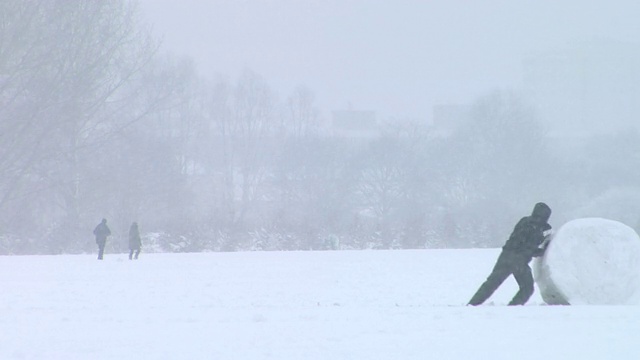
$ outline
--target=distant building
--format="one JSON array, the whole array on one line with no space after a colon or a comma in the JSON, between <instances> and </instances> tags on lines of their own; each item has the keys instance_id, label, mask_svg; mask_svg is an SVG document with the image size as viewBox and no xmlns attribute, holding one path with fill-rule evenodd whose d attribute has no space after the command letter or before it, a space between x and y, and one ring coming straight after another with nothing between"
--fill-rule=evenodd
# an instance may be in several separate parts
<instances>
[{"instance_id":1,"label":"distant building","mask_svg":"<svg viewBox=\"0 0 640 360\"><path fill-rule=\"evenodd\" d=\"M632 127L638 128L640 124L640 45L611 42L589 42L567 47L558 51L540 53L527 57L524 62L523 82L525 90L538 109L540 121L546 122L550 136L580 138L596 133L609 133L622 131Z\"/></svg>"},{"instance_id":2,"label":"distant building","mask_svg":"<svg viewBox=\"0 0 640 360\"><path fill-rule=\"evenodd\" d=\"M332 117L331 132L332 136L358 138L374 138L380 135L380 131L376 119L376 113L372 111L342 110L337 111L332 111Z\"/></svg>"}]
</instances>

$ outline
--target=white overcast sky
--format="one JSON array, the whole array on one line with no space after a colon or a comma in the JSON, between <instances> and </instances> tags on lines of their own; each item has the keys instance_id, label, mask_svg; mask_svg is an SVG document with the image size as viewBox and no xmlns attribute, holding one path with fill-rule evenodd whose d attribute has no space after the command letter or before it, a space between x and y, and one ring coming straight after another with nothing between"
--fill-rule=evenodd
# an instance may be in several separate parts
<instances>
[{"instance_id":1,"label":"white overcast sky","mask_svg":"<svg viewBox=\"0 0 640 360\"><path fill-rule=\"evenodd\" d=\"M296 85L303 84L315 91L318 104L323 112L348 108L377 111L379 118L401 118L430 119L433 104L448 103L469 103L479 96L497 88L518 88L521 75L521 63L527 54L555 49L577 42L596 40L609 40L640 43L640 1L562 0L434 0L430 1L384 0L140 0L141 11L167 49L177 54L191 56L205 76L221 74L234 79L245 67L261 74L281 97L286 97Z\"/></svg>"}]
</instances>

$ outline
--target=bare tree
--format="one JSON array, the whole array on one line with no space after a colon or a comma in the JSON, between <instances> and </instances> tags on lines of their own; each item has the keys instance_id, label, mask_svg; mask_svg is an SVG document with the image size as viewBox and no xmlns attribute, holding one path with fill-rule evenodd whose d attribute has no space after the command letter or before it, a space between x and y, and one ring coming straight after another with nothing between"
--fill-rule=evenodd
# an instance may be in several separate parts
<instances>
[{"instance_id":1,"label":"bare tree","mask_svg":"<svg viewBox=\"0 0 640 360\"><path fill-rule=\"evenodd\" d=\"M314 135L318 133L320 125L319 122L319 112L315 105L315 96L311 90L304 86L298 86L287 100L286 107L286 112L284 128L286 133L298 138L310 135Z\"/></svg>"},{"instance_id":2,"label":"bare tree","mask_svg":"<svg viewBox=\"0 0 640 360\"><path fill-rule=\"evenodd\" d=\"M98 192L104 178L90 178L86 169L97 165L96 161L112 137L137 118L128 108L132 104L135 91L129 87L135 77L150 60L157 46L137 23L134 4L128 1L97 2L86 0L76 1L3 2L0 53L8 55L2 63L4 77L0 84L0 100L7 111L2 114L2 136L13 140L1 143L6 144L0 183L0 210L8 208L16 201L26 204L37 204L41 216L34 218L24 214L18 214L24 226L33 228L39 221L50 223L55 219L62 219L68 230L78 229L86 192ZM72 232L65 237L74 237Z\"/></svg>"},{"instance_id":3,"label":"bare tree","mask_svg":"<svg viewBox=\"0 0 640 360\"><path fill-rule=\"evenodd\" d=\"M550 159L544 129L536 117L535 110L518 94L511 92L495 92L478 100L475 104L469 121L443 145L443 157L440 163L442 179L440 183L446 202L447 213L459 214L453 217L457 222L457 227L464 230L463 239L457 239L458 246L485 245L495 245L501 241L498 235L507 232L513 221L512 214L525 206L540 200L545 191L539 185L545 182L545 172Z\"/></svg>"}]
</instances>

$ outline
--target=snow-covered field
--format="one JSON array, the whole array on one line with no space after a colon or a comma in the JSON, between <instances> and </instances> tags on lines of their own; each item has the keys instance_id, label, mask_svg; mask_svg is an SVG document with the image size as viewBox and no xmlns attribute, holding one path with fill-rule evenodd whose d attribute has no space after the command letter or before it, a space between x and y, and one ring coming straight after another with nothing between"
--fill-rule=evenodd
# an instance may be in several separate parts
<instances>
[{"instance_id":1,"label":"snow-covered field","mask_svg":"<svg viewBox=\"0 0 640 360\"><path fill-rule=\"evenodd\" d=\"M504 307L518 287L510 277L484 307L465 307L465 303L489 273L499 250L418 250L411 251L254 252L246 253L142 254L139 261L129 261L125 254L106 254L104 262L95 261L95 255L33 256L0 257L0 359L276 359L281 360L396 359L640 359L640 306L545 306L537 292L525 307Z\"/></svg>"}]
</instances>

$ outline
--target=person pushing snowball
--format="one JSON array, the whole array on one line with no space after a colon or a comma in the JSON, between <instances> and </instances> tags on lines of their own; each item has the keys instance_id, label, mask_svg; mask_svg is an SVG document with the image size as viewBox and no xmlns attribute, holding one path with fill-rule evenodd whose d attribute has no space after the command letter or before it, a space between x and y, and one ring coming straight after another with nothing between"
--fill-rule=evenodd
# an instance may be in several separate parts
<instances>
[{"instance_id":1,"label":"person pushing snowball","mask_svg":"<svg viewBox=\"0 0 640 360\"><path fill-rule=\"evenodd\" d=\"M470 300L468 305L479 305L486 301L509 276L513 275L519 286L519 290L508 305L524 305L534 292L534 280L529 263L533 257L538 257L543 255L551 238L551 227L548 223L551 213L550 207L543 202L535 204L532 214L521 219L516 225L512 233L503 248L491 273Z\"/></svg>"}]
</instances>

